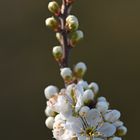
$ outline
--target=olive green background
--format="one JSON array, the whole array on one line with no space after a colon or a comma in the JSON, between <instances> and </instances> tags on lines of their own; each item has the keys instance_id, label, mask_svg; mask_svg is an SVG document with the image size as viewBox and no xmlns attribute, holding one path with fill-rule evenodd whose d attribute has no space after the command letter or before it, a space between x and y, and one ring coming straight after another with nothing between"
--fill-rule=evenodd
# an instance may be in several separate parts
<instances>
[{"instance_id":1,"label":"olive green background","mask_svg":"<svg viewBox=\"0 0 140 140\"><path fill-rule=\"evenodd\" d=\"M58 67L51 54L52 46L58 44L52 31L46 28L44 22L47 17L52 15L47 11L47 0L0 0L0 136L2 140L51 140L51 131L46 128L44 123L45 119L44 111L46 103L43 92L45 87L50 84L56 84L59 88L63 87L63 82L60 76ZM139 139L140 99L139 101L140 93L140 24L140 0L77 0L73 7L72 13L79 17L80 23L80 29L83 29L85 34L85 39L72 51L70 64L71 66L80 61L84 61L88 66L88 71L85 77L89 82L96 81L100 87L100 94L108 98L112 108L118 108L122 113L122 118L129 130L127 135L123 140L130 140Z\"/></svg>"}]
</instances>

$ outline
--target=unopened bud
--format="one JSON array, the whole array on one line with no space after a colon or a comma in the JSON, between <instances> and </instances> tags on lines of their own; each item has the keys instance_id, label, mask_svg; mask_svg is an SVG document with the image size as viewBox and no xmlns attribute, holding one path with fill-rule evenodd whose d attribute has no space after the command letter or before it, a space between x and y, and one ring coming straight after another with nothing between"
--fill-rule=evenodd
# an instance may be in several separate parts
<instances>
[{"instance_id":1,"label":"unopened bud","mask_svg":"<svg viewBox=\"0 0 140 140\"><path fill-rule=\"evenodd\" d=\"M73 15L69 15L66 19L66 28L67 26L68 30L73 31L77 30L79 26L79 23L77 17Z\"/></svg>"},{"instance_id":2,"label":"unopened bud","mask_svg":"<svg viewBox=\"0 0 140 140\"><path fill-rule=\"evenodd\" d=\"M57 95L58 91L57 87L52 85L51 85L47 87L46 87L44 91L45 95L46 98L49 99L54 96Z\"/></svg>"},{"instance_id":3,"label":"unopened bud","mask_svg":"<svg viewBox=\"0 0 140 140\"><path fill-rule=\"evenodd\" d=\"M53 55L57 61L61 60L63 55L63 50L61 46L55 46L53 49Z\"/></svg>"},{"instance_id":4,"label":"unopened bud","mask_svg":"<svg viewBox=\"0 0 140 140\"><path fill-rule=\"evenodd\" d=\"M83 90L87 90L88 89L88 85L87 81L81 80L79 81L78 81L77 85L81 87Z\"/></svg>"},{"instance_id":5,"label":"unopened bud","mask_svg":"<svg viewBox=\"0 0 140 140\"><path fill-rule=\"evenodd\" d=\"M50 3L49 1L48 7L49 11L57 15L60 13L60 8L59 4L55 1L51 1Z\"/></svg>"},{"instance_id":6,"label":"unopened bud","mask_svg":"<svg viewBox=\"0 0 140 140\"><path fill-rule=\"evenodd\" d=\"M92 90L88 89L87 91L86 89L83 95L83 100L85 103L89 103L93 100L94 96L94 92L93 94Z\"/></svg>"},{"instance_id":7,"label":"unopened bud","mask_svg":"<svg viewBox=\"0 0 140 140\"><path fill-rule=\"evenodd\" d=\"M50 129L53 129L54 119L54 117L48 117L45 122L46 126Z\"/></svg>"},{"instance_id":8,"label":"unopened bud","mask_svg":"<svg viewBox=\"0 0 140 140\"><path fill-rule=\"evenodd\" d=\"M54 117L56 114L48 105L45 110L46 117L47 116L49 116Z\"/></svg>"},{"instance_id":9,"label":"unopened bud","mask_svg":"<svg viewBox=\"0 0 140 140\"><path fill-rule=\"evenodd\" d=\"M96 108L101 112L104 113L108 110L109 106L108 102L104 101L101 101L96 104Z\"/></svg>"},{"instance_id":10,"label":"unopened bud","mask_svg":"<svg viewBox=\"0 0 140 140\"><path fill-rule=\"evenodd\" d=\"M95 94L97 94L99 90L99 87L97 83L93 82L89 85L90 90L91 88Z\"/></svg>"},{"instance_id":11,"label":"unopened bud","mask_svg":"<svg viewBox=\"0 0 140 140\"><path fill-rule=\"evenodd\" d=\"M115 125L118 129L118 127L123 126L124 123L122 121L118 120L114 122L113 125Z\"/></svg>"},{"instance_id":12,"label":"unopened bud","mask_svg":"<svg viewBox=\"0 0 140 140\"><path fill-rule=\"evenodd\" d=\"M61 33L57 32L56 35L57 40L61 43L63 37Z\"/></svg>"},{"instance_id":13,"label":"unopened bud","mask_svg":"<svg viewBox=\"0 0 140 140\"><path fill-rule=\"evenodd\" d=\"M122 138L120 137L112 137L107 140L122 140Z\"/></svg>"},{"instance_id":14,"label":"unopened bud","mask_svg":"<svg viewBox=\"0 0 140 140\"><path fill-rule=\"evenodd\" d=\"M50 17L46 19L45 22L46 26L47 26L55 30L57 30L59 25L58 24L57 20L53 17Z\"/></svg>"},{"instance_id":15,"label":"unopened bud","mask_svg":"<svg viewBox=\"0 0 140 140\"><path fill-rule=\"evenodd\" d=\"M127 128L124 126L120 126L117 130L116 134L118 135L116 136L122 136L126 135L127 131Z\"/></svg>"},{"instance_id":16,"label":"unopened bud","mask_svg":"<svg viewBox=\"0 0 140 140\"><path fill-rule=\"evenodd\" d=\"M63 79L67 82L70 82L72 79L72 70L69 68L62 68L61 71L61 75Z\"/></svg>"},{"instance_id":17,"label":"unopened bud","mask_svg":"<svg viewBox=\"0 0 140 140\"><path fill-rule=\"evenodd\" d=\"M72 46L74 47L78 42L84 38L84 35L82 31L81 30L77 30L79 31L76 31L71 34L70 41Z\"/></svg>"},{"instance_id":18,"label":"unopened bud","mask_svg":"<svg viewBox=\"0 0 140 140\"><path fill-rule=\"evenodd\" d=\"M116 110L113 110L109 112L104 115L104 119L109 122L113 122L117 121L120 117L121 116L120 112Z\"/></svg>"},{"instance_id":19,"label":"unopened bud","mask_svg":"<svg viewBox=\"0 0 140 140\"><path fill-rule=\"evenodd\" d=\"M74 70L75 76L79 78L82 78L84 75L87 69L87 66L84 64L86 63L80 62L79 63L75 65Z\"/></svg>"},{"instance_id":20,"label":"unopened bud","mask_svg":"<svg viewBox=\"0 0 140 140\"><path fill-rule=\"evenodd\" d=\"M104 97L98 97L97 101L98 99L98 102L103 102L101 101L106 102L106 98Z\"/></svg>"}]
</instances>

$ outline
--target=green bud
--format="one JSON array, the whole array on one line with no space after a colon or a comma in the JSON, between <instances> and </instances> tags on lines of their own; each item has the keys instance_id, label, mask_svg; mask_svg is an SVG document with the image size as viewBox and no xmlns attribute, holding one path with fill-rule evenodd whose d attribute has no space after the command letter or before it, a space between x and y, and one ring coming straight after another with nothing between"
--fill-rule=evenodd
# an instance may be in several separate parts
<instances>
[{"instance_id":1,"label":"green bud","mask_svg":"<svg viewBox=\"0 0 140 140\"><path fill-rule=\"evenodd\" d=\"M55 30L58 29L58 25L59 26L57 21L54 17L50 17L46 19L45 22L46 26L47 26Z\"/></svg>"},{"instance_id":2,"label":"green bud","mask_svg":"<svg viewBox=\"0 0 140 140\"><path fill-rule=\"evenodd\" d=\"M120 126L117 130L116 135L118 136L122 136L126 135L127 131L127 128L124 126Z\"/></svg>"},{"instance_id":3,"label":"green bud","mask_svg":"<svg viewBox=\"0 0 140 140\"><path fill-rule=\"evenodd\" d=\"M78 29L79 25L79 23L77 17L73 15L69 15L66 19L66 27L67 27L69 31L74 31Z\"/></svg>"},{"instance_id":4,"label":"green bud","mask_svg":"<svg viewBox=\"0 0 140 140\"><path fill-rule=\"evenodd\" d=\"M57 39L60 43L62 39L62 34L58 32L57 31L56 36Z\"/></svg>"},{"instance_id":5,"label":"green bud","mask_svg":"<svg viewBox=\"0 0 140 140\"><path fill-rule=\"evenodd\" d=\"M70 41L72 46L74 47L78 42L84 38L84 35L82 31L80 30L78 30L72 33Z\"/></svg>"},{"instance_id":6,"label":"green bud","mask_svg":"<svg viewBox=\"0 0 140 140\"><path fill-rule=\"evenodd\" d=\"M61 73L60 73L62 77L66 83L70 83L72 80L72 70L70 68L66 67L61 69Z\"/></svg>"},{"instance_id":7,"label":"green bud","mask_svg":"<svg viewBox=\"0 0 140 140\"><path fill-rule=\"evenodd\" d=\"M58 14L60 13L60 7L56 1L51 1L53 2L49 2L48 7L49 11L57 15Z\"/></svg>"},{"instance_id":8,"label":"green bud","mask_svg":"<svg viewBox=\"0 0 140 140\"><path fill-rule=\"evenodd\" d=\"M75 76L81 79L81 77L82 79L87 69L86 65L84 64L86 63L80 62L79 63L75 65L74 70Z\"/></svg>"},{"instance_id":9,"label":"green bud","mask_svg":"<svg viewBox=\"0 0 140 140\"><path fill-rule=\"evenodd\" d=\"M57 61L61 60L63 56L63 50L61 46L55 46L53 49L53 55Z\"/></svg>"}]
</instances>

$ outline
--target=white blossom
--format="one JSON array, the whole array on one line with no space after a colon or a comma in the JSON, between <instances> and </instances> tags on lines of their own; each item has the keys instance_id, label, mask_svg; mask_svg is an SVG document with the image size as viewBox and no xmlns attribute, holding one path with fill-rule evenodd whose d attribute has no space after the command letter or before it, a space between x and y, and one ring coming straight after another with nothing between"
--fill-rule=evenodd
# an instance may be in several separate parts
<instances>
[{"instance_id":1,"label":"white blossom","mask_svg":"<svg viewBox=\"0 0 140 140\"><path fill-rule=\"evenodd\" d=\"M91 109L88 113L87 117L72 117L67 120L66 124L66 128L71 131L75 132L79 140L84 139L86 140L86 138L100 138L100 137L104 138L108 137L113 136L116 131L116 127L113 125L109 123L103 122L103 120L100 113L95 109Z\"/></svg>"},{"instance_id":2,"label":"white blossom","mask_svg":"<svg viewBox=\"0 0 140 140\"><path fill-rule=\"evenodd\" d=\"M95 94L91 88L89 90L88 85L89 84L85 81L81 80L76 84L76 83L69 84L67 87L60 90L59 95L58 93L52 96L47 102L48 109L46 109L46 114L49 114L49 116L53 116L53 112L57 112L58 114L54 117L56 118L51 118L49 117L46 121L46 126L51 129L52 129L53 126L53 134L55 139L58 140L113 140L121 140L121 137L126 134L127 130L125 126L123 126L123 122L119 121L121 115L119 111L109 109L109 104L106 99L105 97L100 97L96 98ZM89 99L91 103L89 105L84 102Z\"/></svg>"},{"instance_id":3,"label":"white blossom","mask_svg":"<svg viewBox=\"0 0 140 140\"><path fill-rule=\"evenodd\" d=\"M85 117L86 117L88 113L90 110L91 109L87 106L83 106L80 110L79 113L80 116Z\"/></svg>"}]
</instances>

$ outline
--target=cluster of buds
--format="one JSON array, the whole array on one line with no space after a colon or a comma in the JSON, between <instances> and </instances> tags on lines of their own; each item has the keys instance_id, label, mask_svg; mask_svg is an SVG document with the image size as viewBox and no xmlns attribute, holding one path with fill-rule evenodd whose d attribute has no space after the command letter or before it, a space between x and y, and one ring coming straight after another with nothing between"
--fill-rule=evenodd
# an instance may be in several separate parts
<instances>
[{"instance_id":1,"label":"cluster of buds","mask_svg":"<svg viewBox=\"0 0 140 140\"><path fill-rule=\"evenodd\" d=\"M84 35L82 31L78 29L79 27L79 22L76 16L70 14L71 9L72 5L76 0L62 0L62 5L60 6L57 1L53 1L49 2L48 7L49 11L54 15L51 17L46 19L45 24L56 32L56 37L60 44L53 47L52 52L55 59L58 63L60 67L60 74L65 83L65 87L60 90L55 86L51 85L45 88L44 92L47 100L47 106L45 110L45 113L48 118L47 118L45 123L48 128L52 130L53 136L56 140L122 140L122 136L123 136L127 133L127 129L122 121L120 121L121 114L118 110L114 109L110 109L110 105L106 98L98 95L99 88L97 83L95 82L88 83L87 81L83 80L85 74L87 70L86 64L82 62L77 63L72 70L68 65L68 58L70 50L75 47L80 40L83 39Z\"/></svg>"},{"instance_id":2,"label":"cluster of buds","mask_svg":"<svg viewBox=\"0 0 140 140\"><path fill-rule=\"evenodd\" d=\"M47 99L47 106L45 112L48 117L46 120L46 126L50 129L52 129L53 135L54 138L58 140L122 140L122 136L123 136L127 133L127 129L122 121L120 121L121 114L119 110L114 109L110 109L110 105L106 98L98 95L99 88L97 83L93 82L90 83L90 84L82 79L78 79L77 82L74 82L70 83L64 88L60 90L55 86L47 86L44 92ZM73 71L69 68L63 68L61 72L61 76L62 76L64 80L69 81L72 79ZM79 62L74 68L75 72L81 73L83 75L85 72L87 68L84 64L84 63Z\"/></svg>"},{"instance_id":3,"label":"cluster of buds","mask_svg":"<svg viewBox=\"0 0 140 140\"><path fill-rule=\"evenodd\" d=\"M63 2L61 6L57 3L59 2L53 1L49 2L48 7L49 11L53 14L53 16L46 19L45 22L46 26L50 27L52 29L56 32L56 37L60 44L61 45L54 46L53 51L52 50L53 54L54 57L61 67L63 67L67 65L66 62L68 58L65 57L68 55L70 49L76 46L79 41L83 39L84 35L82 31L77 29L79 28L79 22L76 16L70 14L70 12L72 4L75 0L63 0Z\"/></svg>"},{"instance_id":4,"label":"cluster of buds","mask_svg":"<svg viewBox=\"0 0 140 140\"><path fill-rule=\"evenodd\" d=\"M68 84L81 80L84 76L85 72L86 72L87 68L85 64L86 63L81 62L77 63L74 67L72 71L71 68L67 67L63 68L61 68L61 73L60 74L67 85Z\"/></svg>"}]
</instances>

